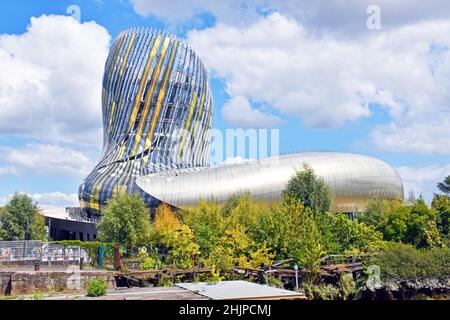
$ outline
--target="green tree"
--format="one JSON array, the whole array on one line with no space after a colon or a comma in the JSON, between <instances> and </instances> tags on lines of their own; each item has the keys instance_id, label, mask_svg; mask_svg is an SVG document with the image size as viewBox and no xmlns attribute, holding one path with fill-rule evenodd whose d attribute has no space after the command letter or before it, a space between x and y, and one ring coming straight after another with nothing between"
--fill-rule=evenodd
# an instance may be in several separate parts
<instances>
[{"instance_id":1,"label":"green tree","mask_svg":"<svg viewBox=\"0 0 450 320\"><path fill-rule=\"evenodd\" d=\"M422 241L422 246L426 247L427 248L439 248L444 246L441 235L440 234L435 221L431 220L427 222L427 224L424 231L424 238Z\"/></svg>"},{"instance_id":2,"label":"green tree","mask_svg":"<svg viewBox=\"0 0 450 320\"><path fill-rule=\"evenodd\" d=\"M45 226L45 218L42 214L37 214L34 218L34 220L30 227L31 240L32 239L45 241L43 240L47 240L48 237Z\"/></svg>"},{"instance_id":3,"label":"green tree","mask_svg":"<svg viewBox=\"0 0 450 320\"><path fill-rule=\"evenodd\" d=\"M0 236L4 240L8 241L15 240L23 240L27 239L38 240L46 240L47 236L45 229L45 222L44 217L40 215L37 205L28 195L21 193L15 193L11 199L4 208L0 218L1 232Z\"/></svg>"},{"instance_id":4,"label":"green tree","mask_svg":"<svg viewBox=\"0 0 450 320\"><path fill-rule=\"evenodd\" d=\"M380 226L389 215L391 213L395 210L399 208L403 205L401 201L397 200L389 200L376 198L369 200L366 206L366 212L358 216L358 221L366 224L372 226L378 230ZM414 199L414 204L416 201Z\"/></svg>"},{"instance_id":5,"label":"green tree","mask_svg":"<svg viewBox=\"0 0 450 320\"><path fill-rule=\"evenodd\" d=\"M309 210L307 209L302 212L302 218L303 222L299 225L298 244L294 247L292 256L296 259L298 263L309 271L313 277L320 272L320 258L325 254L322 236L314 218L314 214Z\"/></svg>"},{"instance_id":6,"label":"green tree","mask_svg":"<svg viewBox=\"0 0 450 320\"><path fill-rule=\"evenodd\" d=\"M385 248L386 244L383 240L383 236L382 233L377 231L374 227L361 222L350 220L345 214L341 213L342 214L332 215L331 217L334 241L338 244L338 251L342 253L365 253L376 252Z\"/></svg>"},{"instance_id":7,"label":"green tree","mask_svg":"<svg viewBox=\"0 0 450 320\"><path fill-rule=\"evenodd\" d=\"M212 253L219 243L226 227L225 220L220 207L215 202L208 202L201 200L198 206L180 212L183 222L187 224L194 232L196 237L196 240L200 247L200 251L207 256Z\"/></svg>"},{"instance_id":8,"label":"green tree","mask_svg":"<svg viewBox=\"0 0 450 320\"><path fill-rule=\"evenodd\" d=\"M119 196L110 200L102 214L98 227L98 237L100 241L109 242L117 242L126 248L131 249L137 244L146 244L149 239L151 228L149 210L140 196L136 194L130 195L122 191Z\"/></svg>"},{"instance_id":9,"label":"green tree","mask_svg":"<svg viewBox=\"0 0 450 320\"><path fill-rule=\"evenodd\" d=\"M436 211L437 219L436 217L437 222L437 226L443 238L449 239L450 211L450 197L447 195L437 195L433 198L432 205L432 209Z\"/></svg>"},{"instance_id":10,"label":"green tree","mask_svg":"<svg viewBox=\"0 0 450 320\"><path fill-rule=\"evenodd\" d=\"M437 186L438 189L443 193L450 195L450 176L449 174L443 181L438 183Z\"/></svg>"},{"instance_id":11,"label":"green tree","mask_svg":"<svg viewBox=\"0 0 450 320\"><path fill-rule=\"evenodd\" d=\"M277 255L278 259L284 259L290 257L294 258L298 264L314 273L318 271L321 256L325 253L324 248L322 235L315 219L314 214L310 208L306 208L300 200L296 197L285 194L281 204L273 210L271 214L263 218L262 224L268 245Z\"/></svg>"},{"instance_id":12,"label":"green tree","mask_svg":"<svg viewBox=\"0 0 450 320\"><path fill-rule=\"evenodd\" d=\"M0 239L1 241L2 231L2 217L4 209L1 207L0 208Z\"/></svg>"},{"instance_id":13,"label":"green tree","mask_svg":"<svg viewBox=\"0 0 450 320\"><path fill-rule=\"evenodd\" d=\"M426 248L433 244L442 242L436 236L436 232L432 229L434 228L433 223L436 219L436 213L428 207L426 203L420 199L413 205L411 206L404 206L397 209L387 216L380 227L380 231L382 231L385 239L391 241L401 242L411 244L417 247Z\"/></svg>"},{"instance_id":14,"label":"green tree","mask_svg":"<svg viewBox=\"0 0 450 320\"><path fill-rule=\"evenodd\" d=\"M327 212L330 208L332 197L331 191L322 178L318 178L311 167L305 164L304 164L302 170L297 171L295 175L289 180L284 193L290 196L294 196L302 202L306 208L310 208L315 213L322 213Z\"/></svg>"},{"instance_id":15,"label":"green tree","mask_svg":"<svg viewBox=\"0 0 450 320\"><path fill-rule=\"evenodd\" d=\"M162 205L158 209L155 215L153 226L154 232L152 238L159 246L167 250L167 254L164 258L166 263L182 268L188 268L192 267L193 259L200 254L199 246L196 242L194 233L189 226L182 223L174 212L166 205Z\"/></svg>"},{"instance_id":16,"label":"green tree","mask_svg":"<svg viewBox=\"0 0 450 320\"><path fill-rule=\"evenodd\" d=\"M406 204L411 205L412 205L416 204L417 200L415 194L413 190L410 190L408 193L408 198L406 200Z\"/></svg>"}]
</instances>

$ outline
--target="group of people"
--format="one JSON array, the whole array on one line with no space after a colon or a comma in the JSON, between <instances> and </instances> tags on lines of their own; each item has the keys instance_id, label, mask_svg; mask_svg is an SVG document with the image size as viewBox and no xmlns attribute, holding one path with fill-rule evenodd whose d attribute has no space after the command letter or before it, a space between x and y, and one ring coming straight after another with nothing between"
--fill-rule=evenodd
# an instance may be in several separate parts
<instances>
[{"instance_id":1,"label":"group of people","mask_svg":"<svg viewBox=\"0 0 450 320\"><path fill-rule=\"evenodd\" d=\"M75 260L79 259L79 255L80 253L78 248L65 247L60 245L44 244L40 246L35 246L27 249L23 248L12 248L10 247L0 248L0 261L28 260L54 261L69 260ZM21 255L18 251L22 251ZM25 254L22 252L25 251Z\"/></svg>"},{"instance_id":2,"label":"group of people","mask_svg":"<svg viewBox=\"0 0 450 320\"><path fill-rule=\"evenodd\" d=\"M3 261L14 260L15 250L12 248L1 248L0 251L0 261Z\"/></svg>"}]
</instances>

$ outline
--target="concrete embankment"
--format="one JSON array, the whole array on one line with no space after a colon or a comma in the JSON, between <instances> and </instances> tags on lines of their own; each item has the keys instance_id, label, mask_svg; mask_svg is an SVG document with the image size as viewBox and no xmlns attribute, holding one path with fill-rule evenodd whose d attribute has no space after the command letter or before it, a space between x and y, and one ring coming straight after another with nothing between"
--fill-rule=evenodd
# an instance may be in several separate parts
<instances>
[{"instance_id":1,"label":"concrete embankment","mask_svg":"<svg viewBox=\"0 0 450 320\"><path fill-rule=\"evenodd\" d=\"M68 292L86 289L88 282L96 278L101 278L105 279L109 288L115 288L116 284L115 279L115 272L107 271L85 270L80 270L75 267L72 269L55 271L55 270L32 271L14 270L8 270L0 271L0 296L15 296L28 294L32 294L36 292Z\"/></svg>"}]
</instances>

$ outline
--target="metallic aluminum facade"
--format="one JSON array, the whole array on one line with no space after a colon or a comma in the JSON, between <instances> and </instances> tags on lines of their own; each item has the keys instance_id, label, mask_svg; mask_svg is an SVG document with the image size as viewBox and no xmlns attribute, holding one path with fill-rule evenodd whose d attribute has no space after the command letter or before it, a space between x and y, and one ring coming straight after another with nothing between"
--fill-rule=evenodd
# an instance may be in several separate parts
<instances>
[{"instance_id":1,"label":"metallic aluminum facade","mask_svg":"<svg viewBox=\"0 0 450 320\"><path fill-rule=\"evenodd\" d=\"M403 184L398 174L391 166L380 160L361 155L342 153L299 153L295 154L268 158L260 160L246 161L242 163L198 171L186 170L177 170L173 172L162 172L138 178L137 183L146 192L167 203L176 207L188 207L197 204L200 198L223 203L232 195L237 193L250 192L254 198L269 201L275 201L280 199L289 179L306 164L312 167L316 175L322 177L333 193L332 211L353 212L364 211L367 200L372 198L395 199L403 199Z\"/></svg>"},{"instance_id":2,"label":"metallic aluminum facade","mask_svg":"<svg viewBox=\"0 0 450 320\"><path fill-rule=\"evenodd\" d=\"M121 33L113 44L106 62L103 83L102 105L104 136L102 155L97 165L81 184L79 188L80 204L84 212L99 213L108 200L123 189L129 193L140 193L149 206L159 205L159 201L139 188L135 182L136 177L166 170L209 166L210 159L210 131L212 119L212 98L206 71L202 63L193 50L173 36L141 28L127 30Z\"/></svg>"},{"instance_id":3,"label":"metallic aluminum facade","mask_svg":"<svg viewBox=\"0 0 450 320\"><path fill-rule=\"evenodd\" d=\"M98 214L110 199L122 191L141 194L149 207L155 207L164 202L176 207L185 207L197 204L200 198L223 202L233 194L250 191L254 198L270 201L278 200L289 179L305 163L310 165L318 176L322 177L333 193L332 211L361 212L369 198L403 199L403 186L400 178L393 168L382 161L365 156L343 153L301 153L252 161L210 169L210 154L212 115L212 98L206 71L202 63L193 50L172 36L145 29L131 29L121 33L113 44L105 66L102 103L104 134L103 150L98 164L80 185L79 195L82 212Z\"/></svg>"}]
</instances>

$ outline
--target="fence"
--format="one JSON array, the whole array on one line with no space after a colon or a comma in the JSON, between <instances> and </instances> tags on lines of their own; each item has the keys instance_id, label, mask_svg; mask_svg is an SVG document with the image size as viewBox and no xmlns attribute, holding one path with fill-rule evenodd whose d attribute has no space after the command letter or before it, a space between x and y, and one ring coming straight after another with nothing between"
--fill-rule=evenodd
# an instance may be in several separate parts
<instances>
[{"instance_id":1,"label":"fence","mask_svg":"<svg viewBox=\"0 0 450 320\"><path fill-rule=\"evenodd\" d=\"M99 220L98 218L94 218L92 217L90 218L82 214L80 208L78 207L68 207L70 208L66 208L66 211L71 219L72 219L79 222L84 222L89 223L98 224Z\"/></svg>"},{"instance_id":2,"label":"fence","mask_svg":"<svg viewBox=\"0 0 450 320\"><path fill-rule=\"evenodd\" d=\"M81 257L87 262L90 260L87 252L82 248L74 246L66 246L59 244L53 244L45 242L31 240L29 241L0 241L0 262L17 262L30 261L53 262L79 262Z\"/></svg>"}]
</instances>

